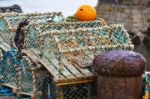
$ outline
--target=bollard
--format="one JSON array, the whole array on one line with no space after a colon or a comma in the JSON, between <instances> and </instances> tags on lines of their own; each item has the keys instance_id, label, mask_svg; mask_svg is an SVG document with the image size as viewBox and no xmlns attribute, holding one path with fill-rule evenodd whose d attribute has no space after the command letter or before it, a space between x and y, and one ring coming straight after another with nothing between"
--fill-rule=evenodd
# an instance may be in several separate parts
<instances>
[{"instance_id":1,"label":"bollard","mask_svg":"<svg viewBox=\"0 0 150 99\"><path fill-rule=\"evenodd\" d=\"M96 56L94 59L93 63L93 67L97 75L97 99L140 99L141 95L142 85L142 74L144 73L145 69L146 62L145 58L141 55L137 53L130 51L109 51L107 52L106 52Z\"/></svg>"}]
</instances>

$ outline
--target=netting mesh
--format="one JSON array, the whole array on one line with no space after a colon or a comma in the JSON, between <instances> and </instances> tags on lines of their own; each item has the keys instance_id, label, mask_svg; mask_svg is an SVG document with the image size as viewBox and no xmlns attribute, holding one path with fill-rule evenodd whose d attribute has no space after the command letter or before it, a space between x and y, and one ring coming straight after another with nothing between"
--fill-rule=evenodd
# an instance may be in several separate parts
<instances>
[{"instance_id":1,"label":"netting mesh","mask_svg":"<svg viewBox=\"0 0 150 99\"><path fill-rule=\"evenodd\" d=\"M36 68L36 64L34 64L30 59L29 61L28 57L24 57L26 58L22 59L21 63L20 76L19 74L20 78L19 82L20 86L20 91L23 93L30 93L32 94L37 92L41 92L43 87L44 80L48 75L49 77L49 72L44 69L45 68L37 69Z\"/></svg>"},{"instance_id":2,"label":"netting mesh","mask_svg":"<svg viewBox=\"0 0 150 99\"><path fill-rule=\"evenodd\" d=\"M38 45L38 40L37 42L38 37L37 37L40 33L44 33L49 32L55 30L62 30L60 31L65 30L67 30L81 28L94 28L103 26L106 24L101 20L96 20L98 21L84 22L71 22L73 23L68 22L54 23L50 23L40 24L42 23L36 24L32 24L28 27L27 32L26 44L28 44L28 47L31 48L36 48Z\"/></svg>"},{"instance_id":3,"label":"netting mesh","mask_svg":"<svg viewBox=\"0 0 150 99\"><path fill-rule=\"evenodd\" d=\"M5 52L1 61L0 64L1 65L0 68L2 76L1 80L6 83L12 85L17 86L18 80L16 79L17 77L17 69L16 69L19 62L17 58L17 51L16 51L12 49L11 51Z\"/></svg>"},{"instance_id":4,"label":"netting mesh","mask_svg":"<svg viewBox=\"0 0 150 99\"><path fill-rule=\"evenodd\" d=\"M26 34L24 44L24 50L31 52L30 55L25 54L27 57L22 57L13 50L6 52L3 56L0 69L2 77L5 83L10 83L19 87L21 93L35 93L40 91L44 92L43 90L45 83L47 84L46 87L48 87L45 92L51 93L53 97L62 97L65 99L94 99L96 95L94 91L95 87L94 84L82 84L69 86L65 86L62 88L55 89L53 84L49 81L50 83L44 82L47 77L46 76L50 74L50 69L45 70L41 69L42 65L41 60L45 60L52 66L47 66L47 68L51 67L55 72L52 72L51 75L55 78L60 78L55 76L61 76L68 79L67 75L73 74L71 70L70 71L66 65L69 63L73 66L71 67L76 69L76 72L83 73L93 73L93 71L84 70L82 71L76 66L82 67L87 66L91 66L94 56L99 53L109 50L132 50L133 48L130 40L128 34L122 25L114 25L106 26L105 21L100 20L89 22L70 22L50 23L46 22L47 14L42 15L38 15L30 18L30 17L27 18L31 21L31 24L22 29ZM19 16L13 16L6 18L12 26L13 26L15 22L22 22L18 20L26 19L28 15L25 16L21 15ZM14 34L9 35L9 33L2 33L2 37L6 37L5 41L12 45L14 37ZM74 73L73 77L78 75ZM36 23L32 23L35 19ZM12 40L8 40L9 37ZM83 76L81 73L80 77ZM63 63L66 61L66 64ZM85 78L87 77L82 77ZM50 91L49 89L50 86Z\"/></svg>"},{"instance_id":5,"label":"netting mesh","mask_svg":"<svg viewBox=\"0 0 150 99\"><path fill-rule=\"evenodd\" d=\"M1 17L0 20L0 32L5 32L9 29L7 27L9 26L5 23L4 19L3 21Z\"/></svg>"},{"instance_id":6,"label":"netting mesh","mask_svg":"<svg viewBox=\"0 0 150 99\"><path fill-rule=\"evenodd\" d=\"M28 19L30 21L32 22L30 23L39 22L43 23L52 21L53 19L54 18L59 16L63 18L63 16L61 12L52 12L48 13L29 13L25 14L11 13L1 14L2 17L3 15L2 20L4 20L8 23L4 23L9 25L8 29L16 29L17 28L19 23L23 21L24 19Z\"/></svg>"},{"instance_id":7,"label":"netting mesh","mask_svg":"<svg viewBox=\"0 0 150 99\"><path fill-rule=\"evenodd\" d=\"M59 31L55 30L45 33L40 33L39 35L35 33L34 37L33 35L33 41L30 37L31 41L26 42L26 47L29 48L35 48L35 46L33 46L28 42L31 42L36 43L32 45L36 45L36 50L38 50L40 52L41 56L46 58L51 61L52 61L53 57L54 59L56 58L63 57L75 62L75 61L82 66L82 65L89 64L86 62L91 62L92 59L96 53L100 53L104 51L111 50L130 50L132 49L132 45L128 35L126 31L122 25L113 25L111 26L106 26L102 28L101 27L97 28L82 29L80 28L76 30L63 30ZM80 61L81 59L82 61L82 62ZM60 54L63 53L62 55Z\"/></svg>"},{"instance_id":8,"label":"netting mesh","mask_svg":"<svg viewBox=\"0 0 150 99\"><path fill-rule=\"evenodd\" d=\"M106 27L102 28L88 29L78 29L76 32L75 30L69 31L55 31L51 33L48 34L54 35L54 39L58 44L58 48L61 50L75 49L80 48L92 46L95 47L106 46L119 45L123 44L127 44L131 43L129 42L130 40L126 32L122 26L120 25L115 25L117 26L112 26L112 28ZM110 33L111 31L111 35Z\"/></svg>"},{"instance_id":9,"label":"netting mesh","mask_svg":"<svg viewBox=\"0 0 150 99\"><path fill-rule=\"evenodd\" d=\"M16 58L18 58L16 50L12 49L11 51L5 52L1 61L0 66L1 64L0 71L0 75L1 79L0 80L4 83L15 87L19 89L21 93L29 93L33 94L35 92L41 92L43 87L44 79L49 75L48 71L47 71L44 69L39 70L35 72L34 68L36 68L35 64L27 57L22 58L24 59L19 60Z\"/></svg>"},{"instance_id":10,"label":"netting mesh","mask_svg":"<svg viewBox=\"0 0 150 99\"><path fill-rule=\"evenodd\" d=\"M19 73L20 80L19 81L20 91L26 93L32 93L33 91L33 80L31 70L29 69L29 65L30 65L27 59L22 59L21 62L21 66L20 64L21 67L19 71L20 75Z\"/></svg>"},{"instance_id":11,"label":"netting mesh","mask_svg":"<svg viewBox=\"0 0 150 99\"><path fill-rule=\"evenodd\" d=\"M64 22L66 21L59 23L53 23L55 22L43 24L41 23L38 24L34 23L36 24L31 24L30 28L31 27L33 27L38 33L54 30L65 30L70 29L85 28L89 28L96 27L94 28L106 25L106 23L101 19L99 19L99 20L87 22Z\"/></svg>"},{"instance_id":12,"label":"netting mesh","mask_svg":"<svg viewBox=\"0 0 150 99\"><path fill-rule=\"evenodd\" d=\"M87 83L85 84L73 85L61 87L57 89L57 98L60 99L95 99L96 97L96 93L95 88L96 90L96 85L93 83Z\"/></svg>"},{"instance_id":13,"label":"netting mesh","mask_svg":"<svg viewBox=\"0 0 150 99\"><path fill-rule=\"evenodd\" d=\"M35 92L38 92L43 90L43 87L46 82L45 83L45 79L49 77L49 74L47 70L40 70L36 72L35 77L36 80L35 85ZM46 89L45 88L45 90L46 90Z\"/></svg>"},{"instance_id":14,"label":"netting mesh","mask_svg":"<svg viewBox=\"0 0 150 99\"><path fill-rule=\"evenodd\" d=\"M4 14L0 14L4 17L0 17L0 30L1 34L0 34L4 41L5 42L6 42L11 45L13 45L12 42L14 42L14 39L13 39L18 26L20 22L24 21L26 19L31 23L29 24L35 23L39 23L43 24L47 22L50 23L48 22L52 22L56 20L57 19L62 19L62 20L64 19L62 13L60 12L52 12L50 13L45 13L41 14L43 13L27 14L20 14L14 13Z\"/></svg>"},{"instance_id":15,"label":"netting mesh","mask_svg":"<svg viewBox=\"0 0 150 99\"><path fill-rule=\"evenodd\" d=\"M4 19L3 21L1 17L0 19L0 38L6 41L6 37L7 39L8 35L2 35L8 31L8 23L7 25Z\"/></svg>"}]
</instances>

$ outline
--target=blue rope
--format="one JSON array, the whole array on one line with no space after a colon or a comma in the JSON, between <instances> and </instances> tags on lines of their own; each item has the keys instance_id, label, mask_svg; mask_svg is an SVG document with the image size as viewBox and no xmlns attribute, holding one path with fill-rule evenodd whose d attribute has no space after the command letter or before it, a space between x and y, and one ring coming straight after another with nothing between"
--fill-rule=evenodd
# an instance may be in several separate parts
<instances>
[{"instance_id":1,"label":"blue rope","mask_svg":"<svg viewBox=\"0 0 150 99\"><path fill-rule=\"evenodd\" d=\"M1 87L3 88L0 88L0 96L14 96L14 94L13 94L11 89L5 87Z\"/></svg>"}]
</instances>

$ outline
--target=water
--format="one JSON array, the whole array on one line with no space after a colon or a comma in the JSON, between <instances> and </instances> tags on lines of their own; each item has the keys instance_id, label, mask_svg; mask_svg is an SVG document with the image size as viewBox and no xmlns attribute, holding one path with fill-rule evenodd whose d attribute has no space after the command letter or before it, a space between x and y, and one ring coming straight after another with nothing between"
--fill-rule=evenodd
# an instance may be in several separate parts
<instances>
[{"instance_id":1,"label":"water","mask_svg":"<svg viewBox=\"0 0 150 99\"><path fill-rule=\"evenodd\" d=\"M23 10L24 13L33 12L47 12L58 11L62 11L65 17L68 16L73 15L76 11L76 10L80 5L85 4L89 4L93 6L96 6L98 1L99 0L0 0L0 6L10 6L14 4L19 4Z\"/></svg>"}]
</instances>

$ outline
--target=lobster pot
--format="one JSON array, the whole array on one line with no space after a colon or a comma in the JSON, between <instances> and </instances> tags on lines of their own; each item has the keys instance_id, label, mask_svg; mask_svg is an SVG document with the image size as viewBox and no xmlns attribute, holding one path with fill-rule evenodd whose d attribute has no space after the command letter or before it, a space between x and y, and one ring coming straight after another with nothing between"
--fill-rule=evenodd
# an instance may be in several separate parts
<instances>
[{"instance_id":1,"label":"lobster pot","mask_svg":"<svg viewBox=\"0 0 150 99\"><path fill-rule=\"evenodd\" d=\"M65 30L54 30L46 32L42 32L38 34L36 32L33 36L36 34L36 38L34 42L39 42L34 45L37 45L37 47L30 48L26 48L23 52L25 54L35 63L38 61L37 67L39 64L47 70L51 75L51 79L53 82L53 86L49 89L48 93L52 94L52 97L58 97L58 99L88 99L87 96L91 99L97 95L93 95L93 97L91 97L93 93L91 92L95 92L90 90L95 88L93 88L95 80L94 73L91 67L92 62L95 55L99 53L104 52L110 50L132 50L133 46L130 39L128 34L122 25L115 24L117 25L114 25L106 26L94 28L80 28ZM30 44L29 40L26 44ZM32 77L33 75L35 73L32 73Z\"/></svg>"},{"instance_id":2,"label":"lobster pot","mask_svg":"<svg viewBox=\"0 0 150 99\"><path fill-rule=\"evenodd\" d=\"M57 99L95 99L96 97L96 92L95 90L96 86L94 82L92 83L87 83L75 84L71 85L57 86L56 89L57 87L56 91L56 95Z\"/></svg>"},{"instance_id":3,"label":"lobster pot","mask_svg":"<svg viewBox=\"0 0 150 99\"><path fill-rule=\"evenodd\" d=\"M32 94L36 95L40 95L42 93L42 89L44 85L43 86L44 82L44 81L49 75L48 71L47 71L44 69L37 69L37 67L34 63L28 64L31 63L27 60L29 59L23 59L21 65L20 74L19 78L20 76L19 83L19 90L20 90L19 94L25 95L23 94L34 95Z\"/></svg>"},{"instance_id":4,"label":"lobster pot","mask_svg":"<svg viewBox=\"0 0 150 99\"><path fill-rule=\"evenodd\" d=\"M17 57L16 59L17 55L17 51L16 51L12 49L12 50L5 52L0 63L0 70L1 76L1 80L5 85L9 85L17 87L17 84L18 82L16 78L17 74L17 65L16 65L18 62Z\"/></svg>"},{"instance_id":5,"label":"lobster pot","mask_svg":"<svg viewBox=\"0 0 150 99\"><path fill-rule=\"evenodd\" d=\"M39 43L34 44L38 46L36 49L31 49L36 51L37 52L33 51L35 54L40 55L40 56L45 58L48 60L53 61L50 59L64 57L68 59L73 61L77 60L79 63L81 65L90 64L86 62L91 62L93 60L89 59L92 58L98 53L100 53L109 50L132 50L133 48L131 41L126 31L122 25L110 25L112 26L107 26L89 29L90 28L85 29L81 29L81 28L74 30L68 30L56 31L52 31L45 33L41 33L35 41ZM80 63L80 59L73 59L76 58L81 58L85 60L81 62Z\"/></svg>"},{"instance_id":6,"label":"lobster pot","mask_svg":"<svg viewBox=\"0 0 150 99\"><path fill-rule=\"evenodd\" d=\"M51 97L53 99L95 99L96 97L96 83L92 81L93 82L85 82L83 83L84 82L69 83L71 82L67 83L57 83L52 79L54 78L49 77L51 78L47 78L43 81L45 81L44 84L42 92L42 99L48 99L48 97Z\"/></svg>"},{"instance_id":7,"label":"lobster pot","mask_svg":"<svg viewBox=\"0 0 150 99\"><path fill-rule=\"evenodd\" d=\"M58 30L68 30L72 29L85 28L92 28L101 27L106 25L105 21L103 19L99 19L99 20L88 22L67 22L65 21L60 23L56 22L46 23L45 24L41 23L37 23L31 24L27 27L26 26L27 34L26 32L27 36L25 42L28 45L25 47L30 48L34 48L38 47L38 43L37 39L39 34L40 36L40 33L47 33L51 31Z\"/></svg>"},{"instance_id":8,"label":"lobster pot","mask_svg":"<svg viewBox=\"0 0 150 99\"><path fill-rule=\"evenodd\" d=\"M28 95L40 95L44 97L43 99L47 99L47 97L52 97L60 99L93 99L96 95L94 91L95 87L95 77L93 69L91 67L94 57L99 53L104 52L110 50L132 50L133 46L127 32L122 25L117 24L108 26L103 23L103 21L93 21L91 22L73 22L47 23L49 24L44 23L44 25L40 24L34 25L32 24L23 29L27 29L27 35L25 39L25 48L21 51L23 56L17 68L17 74L16 78L19 91L19 94Z\"/></svg>"},{"instance_id":9,"label":"lobster pot","mask_svg":"<svg viewBox=\"0 0 150 99\"><path fill-rule=\"evenodd\" d=\"M11 43L15 41L13 39L15 34L15 33L20 22L24 21L26 19L31 23L37 22L35 23L39 23L38 22L44 23L53 21L53 19L58 18L63 19L63 16L61 12L53 12L49 13L30 13L26 14L20 13L8 13L0 14L0 30L1 36L5 42L9 43L7 44L13 44Z\"/></svg>"},{"instance_id":10,"label":"lobster pot","mask_svg":"<svg viewBox=\"0 0 150 99\"><path fill-rule=\"evenodd\" d=\"M19 80L18 78L19 82L18 80L19 84L20 89L19 87L20 92L29 93L29 92L33 92L33 86L32 88L33 84L32 86L33 82L32 84L33 80L32 82L33 78L32 80L32 74L29 68L29 62L27 60L23 59L21 62L21 66L19 67L21 67L19 73L21 73L17 75L19 75Z\"/></svg>"}]
</instances>

